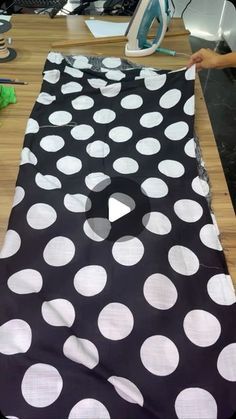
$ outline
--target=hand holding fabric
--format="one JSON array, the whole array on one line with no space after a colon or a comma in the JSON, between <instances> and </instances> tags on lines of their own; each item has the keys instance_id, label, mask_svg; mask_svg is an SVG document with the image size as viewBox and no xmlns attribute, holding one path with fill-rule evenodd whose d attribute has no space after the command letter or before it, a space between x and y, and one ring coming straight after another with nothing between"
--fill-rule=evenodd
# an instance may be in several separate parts
<instances>
[{"instance_id":1,"label":"hand holding fabric","mask_svg":"<svg viewBox=\"0 0 236 419\"><path fill-rule=\"evenodd\" d=\"M225 54L220 54L215 52L215 51L208 49L204 49L202 48L191 56L189 63L188 62L187 67L189 67L194 64L196 64L196 68L198 71L204 69L206 69L217 68L217 69L229 67L236 67L236 52Z\"/></svg>"}]
</instances>

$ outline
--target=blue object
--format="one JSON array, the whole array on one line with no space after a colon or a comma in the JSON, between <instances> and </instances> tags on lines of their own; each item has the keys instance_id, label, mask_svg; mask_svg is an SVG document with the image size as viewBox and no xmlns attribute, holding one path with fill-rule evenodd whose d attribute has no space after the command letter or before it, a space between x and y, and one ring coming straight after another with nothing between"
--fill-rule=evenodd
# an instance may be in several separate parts
<instances>
[{"instance_id":1,"label":"blue object","mask_svg":"<svg viewBox=\"0 0 236 419\"><path fill-rule=\"evenodd\" d=\"M138 4L133 17L130 23L126 33L128 40L125 51L127 56L142 56L149 55L155 52L161 43L163 39L168 28L171 16L170 15L169 4L169 0L140 0ZM148 42L147 39L148 33L155 19L157 19L159 23L158 29L156 34L151 42ZM174 56L174 51L173 54L168 53Z\"/></svg>"}]
</instances>

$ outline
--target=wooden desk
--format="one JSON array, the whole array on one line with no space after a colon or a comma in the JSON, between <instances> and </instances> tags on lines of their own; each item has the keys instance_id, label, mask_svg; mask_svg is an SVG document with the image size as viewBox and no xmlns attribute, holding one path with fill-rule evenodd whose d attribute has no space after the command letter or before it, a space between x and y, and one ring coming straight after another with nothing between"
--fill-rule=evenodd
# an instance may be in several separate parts
<instances>
[{"instance_id":1,"label":"wooden desk","mask_svg":"<svg viewBox=\"0 0 236 419\"><path fill-rule=\"evenodd\" d=\"M7 35L13 38L13 46L17 52L17 58L10 63L0 64L1 77L15 77L29 82L28 86L16 86L18 104L10 106L0 112L0 242L1 246L7 226L7 222L11 208L15 182L17 177L20 153L23 141L26 122L30 114L32 107L39 92L42 79L42 70L48 52L53 42L61 40L92 37L84 23L84 17L80 16L57 17L52 20L48 16L26 15L14 15L12 19L12 31ZM197 78L196 87L196 131L200 139L203 156L210 179L212 194L212 205L221 233L221 239L225 252L230 273L236 285L236 221L211 127L199 80ZM124 44L111 44L109 45L87 46L64 48L65 53L115 56L124 57ZM183 57L173 57L155 54L151 56L142 58L134 58L133 61L154 67L174 69L186 66L187 59ZM165 37L162 46L186 53L191 53L187 36ZM181 19L173 19L171 30L184 29ZM121 22L126 18L120 18Z\"/></svg>"}]
</instances>

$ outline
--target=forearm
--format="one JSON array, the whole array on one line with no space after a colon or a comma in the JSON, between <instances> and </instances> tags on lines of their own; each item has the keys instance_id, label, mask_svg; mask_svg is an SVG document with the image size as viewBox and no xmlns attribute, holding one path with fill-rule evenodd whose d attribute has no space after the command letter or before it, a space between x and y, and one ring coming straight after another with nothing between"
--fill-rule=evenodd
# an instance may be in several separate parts
<instances>
[{"instance_id":1,"label":"forearm","mask_svg":"<svg viewBox=\"0 0 236 419\"><path fill-rule=\"evenodd\" d=\"M223 54L225 55L220 55L217 57L216 68L223 68L236 67L236 52L231 52L233 53Z\"/></svg>"}]
</instances>

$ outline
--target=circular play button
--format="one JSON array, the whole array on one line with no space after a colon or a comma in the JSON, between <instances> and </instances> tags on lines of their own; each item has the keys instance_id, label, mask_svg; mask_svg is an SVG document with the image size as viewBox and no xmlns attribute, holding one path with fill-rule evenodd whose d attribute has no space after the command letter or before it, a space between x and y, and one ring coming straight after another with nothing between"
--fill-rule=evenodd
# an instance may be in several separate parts
<instances>
[{"instance_id":1,"label":"circular play button","mask_svg":"<svg viewBox=\"0 0 236 419\"><path fill-rule=\"evenodd\" d=\"M89 195L91 203L91 209L86 214L86 220L84 224L84 231L87 236L93 240L98 242L107 239L114 242L121 237L128 237L133 236L137 237L144 228L142 221L144 215L150 213L150 203L149 198L142 193L140 185L134 181L130 179L122 177L114 177L109 180L105 179L94 186Z\"/></svg>"}]
</instances>

